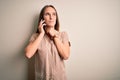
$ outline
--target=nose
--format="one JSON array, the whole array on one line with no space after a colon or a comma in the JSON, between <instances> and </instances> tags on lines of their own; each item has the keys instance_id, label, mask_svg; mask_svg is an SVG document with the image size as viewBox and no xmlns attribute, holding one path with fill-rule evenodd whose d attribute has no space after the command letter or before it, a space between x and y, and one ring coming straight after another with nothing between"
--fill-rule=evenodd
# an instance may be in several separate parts
<instances>
[{"instance_id":1,"label":"nose","mask_svg":"<svg viewBox=\"0 0 120 80\"><path fill-rule=\"evenodd\" d=\"M53 19L53 15L50 15L50 19Z\"/></svg>"}]
</instances>

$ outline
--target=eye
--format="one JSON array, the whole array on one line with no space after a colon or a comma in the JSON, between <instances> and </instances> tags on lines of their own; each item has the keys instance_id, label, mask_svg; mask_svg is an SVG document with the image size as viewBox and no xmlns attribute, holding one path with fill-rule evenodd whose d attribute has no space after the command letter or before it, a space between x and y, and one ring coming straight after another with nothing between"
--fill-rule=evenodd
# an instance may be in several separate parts
<instances>
[{"instance_id":1,"label":"eye","mask_svg":"<svg viewBox=\"0 0 120 80\"><path fill-rule=\"evenodd\" d=\"M56 16L56 13L53 13L53 16Z\"/></svg>"},{"instance_id":2,"label":"eye","mask_svg":"<svg viewBox=\"0 0 120 80\"><path fill-rule=\"evenodd\" d=\"M43 14L46 16L50 14L48 13Z\"/></svg>"}]
</instances>

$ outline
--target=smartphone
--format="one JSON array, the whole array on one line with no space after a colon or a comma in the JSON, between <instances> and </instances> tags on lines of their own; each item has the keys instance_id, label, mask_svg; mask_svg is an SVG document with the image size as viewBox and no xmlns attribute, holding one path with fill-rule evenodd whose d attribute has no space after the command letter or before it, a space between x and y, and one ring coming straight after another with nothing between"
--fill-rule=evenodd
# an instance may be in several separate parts
<instances>
[{"instance_id":1,"label":"smartphone","mask_svg":"<svg viewBox=\"0 0 120 80\"><path fill-rule=\"evenodd\" d=\"M43 26L44 30L45 30L46 25ZM43 21L45 19L42 18L41 20ZM47 24L45 22L42 24Z\"/></svg>"}]
</instances>

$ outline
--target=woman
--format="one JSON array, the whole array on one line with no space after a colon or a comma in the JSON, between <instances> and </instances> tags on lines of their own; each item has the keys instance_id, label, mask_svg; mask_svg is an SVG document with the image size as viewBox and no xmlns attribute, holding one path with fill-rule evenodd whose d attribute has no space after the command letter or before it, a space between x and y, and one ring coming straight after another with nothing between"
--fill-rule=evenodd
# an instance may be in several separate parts
<instances>
[{"instance_id":1,"label":"woman","mask_svg":"<svg viewBox=\"0 0 120 80\"><path fill-rule=\"evenodd\" d=\"M65 68L64 64L64 60L68 59L68 58L70 54L70 47L67 33L65 32L60 32L59 29L59 22L57 12L53 5L46 5L41 11L40 15L39 16L39 22L37 31L32 36L28 45L25 50L26 54L27 57L30 58L34 55L35 55L35 76L36 80L66 80Z\"/></svg>"}]
</instances>

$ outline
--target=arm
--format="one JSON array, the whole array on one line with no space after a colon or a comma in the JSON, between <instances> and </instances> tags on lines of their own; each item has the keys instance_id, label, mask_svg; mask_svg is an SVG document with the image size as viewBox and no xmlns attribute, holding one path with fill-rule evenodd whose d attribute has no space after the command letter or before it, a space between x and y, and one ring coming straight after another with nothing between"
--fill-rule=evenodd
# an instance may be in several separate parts
<instances>
[{"instance_id":1,"label":"arm","mask_svg":"<svg viewBox=\"0 0 120 80\"><path fill-rule=\"evenodd\" d=\"M44 25L44 20L41 20L39 24L39 28L38 26L39 32L40 32L38 36L34 41L30 42L26 48L25 49L25 53L27 58L31 58L35 53L37 50L37 49L41 42L45 33L43 27L45 24Z\"/></svg>"},{"instance_id":2,"label":"arm","mask_svg":"<svg viewBox=\"0 0 120 80\"><path fill-rule=\"evenodd\" d=\"M70 49L69 42L64 42L64 43L60 41L62 40L58 39L60 38L55 36L54 39L55 44L60 55L63 59L67 60L69 57L70 53Z\"/></svg>"},{"instance_id":3,"label":"arm","mask_svg":"<svg viewBox=\"0 0 120 80\"><path fill-rule=\"evenodd\" d=\"M44 34L39 34L37 38L36 37L36 41L35 39L34 41L29 43L27 47L25 49L25 53L27 58L31 58L35 53L39 45L40 44Z\"/></svg>"}]
</instances>

